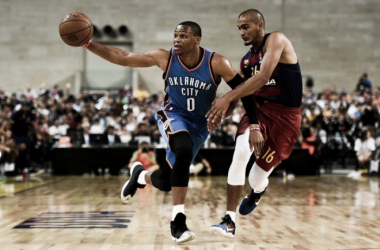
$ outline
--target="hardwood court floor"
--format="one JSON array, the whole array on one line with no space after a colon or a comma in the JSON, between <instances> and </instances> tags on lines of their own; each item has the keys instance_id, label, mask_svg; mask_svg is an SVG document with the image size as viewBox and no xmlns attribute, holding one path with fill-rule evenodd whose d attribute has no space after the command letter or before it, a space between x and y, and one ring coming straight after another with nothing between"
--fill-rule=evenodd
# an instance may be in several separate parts
<instances>
[{"instance_id":1,"label":"hardwood court floor","mask_svg":"<svg viewBox=\"0 0 380 250\"><path fill-rule=\"evenodd\" d=\"M115 249L142 250L150 249L157 250L181 250L266 249L380 249L380 239L379 178L350 179L346 177L297 177L292 182L277 178L271 178L269 187L258 208L250 216L237 216L237 229L235 239L230 239L209 235L208 230L210 225L218 223L224 214L226 202L226 177L213 177L191 178L186 207L187 224L196 234L196 239L183 245L177 245L171 241L169 226L171 215L171 194L159 191L149 186L138 192L131 204L123 204L119 199L120 189L128 177L50 177L46 183L21 189L16 188L24 183L18 182L0 182L0 250L7 250L111 250ZM15 190L15 195L10 194L8 190Z\"/></svg>"}]
</instances>

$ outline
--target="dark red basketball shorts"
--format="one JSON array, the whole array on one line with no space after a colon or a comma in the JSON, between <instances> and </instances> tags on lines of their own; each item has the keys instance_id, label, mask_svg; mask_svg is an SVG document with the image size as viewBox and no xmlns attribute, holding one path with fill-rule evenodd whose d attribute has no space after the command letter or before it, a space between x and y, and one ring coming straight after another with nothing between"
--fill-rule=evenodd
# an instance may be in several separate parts
<instances>
[{"instance_id":1,"label":"dark red basketball shorts","mask_svg":"<svg viewBox=\"0 0 380 250\"><path fill-rule=\"evenodd\" d=\"M264 146L259 157L256 161L257 165L266 171L268 171L273 167L277 167L281 162L289 157L299 136L301 120L300 108L293 108L285 107L280 104L267 102L263 104L257 104L258 112L259 125L265 141ZM248 117L244 114L240 121L237 132L237 136L243 134L244 132L250 125Z\"/></svg>"}]
</instances>

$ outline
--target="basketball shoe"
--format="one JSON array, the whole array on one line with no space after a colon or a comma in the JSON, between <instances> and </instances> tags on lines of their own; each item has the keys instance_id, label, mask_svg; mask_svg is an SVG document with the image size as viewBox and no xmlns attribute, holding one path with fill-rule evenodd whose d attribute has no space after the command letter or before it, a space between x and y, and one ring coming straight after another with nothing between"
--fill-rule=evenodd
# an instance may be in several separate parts
<instances>
[{"instance_id":1,"label":"basketball shoe","mask_svg":"<svg viewBox=\"0 0 380 250\"><path fill-rule=\"evenodd\" d=\"M188 229L187 225L186 224L186 217L187 216L182 213L178 213L175 218L174 221L171 221L171 230L172 240L177 243L183 243L195 239L195 233Z\"/></svg>"},{"instance_id":2,"label":"basketball shoe","mask_svg":"<svg viewBox=\"0 0 380 250\"><path fill-rule=\"evenodd\" d=\"M131 201L137 190L137 188L144 188L145 186L138 183L138 178L141 172L145 169L140 162L134 162L131 168L130 176L130 180L126 181L121 191L121 198L122 202L127 203Z\"/></svg>"},{"instance_id":3,"label":"basketball shoe","mask_svg":"<svg viewBox=\"0 0 380 250\"><path fill-rule=\"evenodd\" d=\"M265 192L266 188L263 192L259 193L254 193L254 192L253 188L250 193L244 198L242 200L239 207L239 213L242 215L246 215L252 212L258 205L260 201L261 197Z\"/></svg>"},{"instance_id":4,"label":"basketball shoe","mask_svg":"<svg viewBox=\"0 0 380 250\"><path fill-rule=\"evenodd\" d=\"M234 238L235 234L235 230L236 228L235 224L231 218L229 214L228 214L221 218L222 220L222 222L220 224L212 225L209 230L209 232L210 234L222 236L230 238Z\"/></svg>"}]
</instances>

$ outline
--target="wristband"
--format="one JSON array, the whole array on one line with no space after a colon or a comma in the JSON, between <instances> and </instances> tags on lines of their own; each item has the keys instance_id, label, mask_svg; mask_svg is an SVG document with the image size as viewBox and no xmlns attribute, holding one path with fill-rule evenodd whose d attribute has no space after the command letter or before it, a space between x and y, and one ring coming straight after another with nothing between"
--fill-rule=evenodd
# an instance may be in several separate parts
<instances>
[{"instance_id":1,"label":"wristband","mask_svg":"<svg viewBox=\"0 0 380 250\"><path fill-rule=\"evenodd\" d=\"M84 48L88 48L91 43L92 43L92 42L91 38L85 45L83 45Z\"/></svg>"},{"instance_id":2,"label":"wristband","mask_svg":"<svg viewBox=\"0 0 380 250\"><path fill-rule=\"evenodd\" d=\"M259 125L257 124L251 124L250 127L250 131L255 131L253 130L261 131Z\"/></svg>"}]
</instances>

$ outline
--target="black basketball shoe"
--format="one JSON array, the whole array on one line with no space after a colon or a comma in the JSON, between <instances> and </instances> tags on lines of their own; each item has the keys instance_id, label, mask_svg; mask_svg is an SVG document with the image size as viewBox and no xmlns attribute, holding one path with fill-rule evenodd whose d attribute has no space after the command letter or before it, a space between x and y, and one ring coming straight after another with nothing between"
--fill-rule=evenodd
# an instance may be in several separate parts
<instances>
[{"instance_id":1,"label":"black basketball shoe","mask_svg":"<svg viewBox=\"0 0 380 250\"><path fill-rule=\"evenodd\" d=\"M172 240L176 242L177 243L183 243L195 239L195 233L188 229L187 225L186 224L186 216L182 213L178 213L175 218L174 221L171 221L171 230Z\"/></svg>"},{"instance_id":2,"label":"black basketball shoe","mask_svg":"<svg viewBox=\"0 0 380 250\"><path fill-rule=\"evenodd\" d=\"M129 180L125 182L125 183L121 191L121 198L122 202L127 203L129 203L132 199L136 192L137 188L143 188L146 186L144 185L138 184L137 180L141 172L145 169L140 162L134 162L131 168L131 175Z\"/></svg>"},{"instance_id":3,"label":"black basketball shoe","mask_svg":"<svg viewBox=\"0 0 380 250\"><path fill-rule=\"evenodd\" d=\"M230 238L234 238L235 234L235 230L236 228L235 224L231 218L229 214L228 214L221 218L222 220L222 222L220 224L212 225L209 230L209 232L210 234L222 236Z\"/></svg>"},{"instance_id":4,"label":"black basketball shoe","mask_svg":"<svg viewBox=\"0 0 380 250\"><path fill-rule=\"evenodd\" d=\"M265 192L266 188L263 192L259 193L254 193L254 192L253 188L250 193L244 198L242 200L239 207L239 213L242 215L246 215L252 212L258 205L260 201L261 197Z\"/></svg>"}]
</instances>

